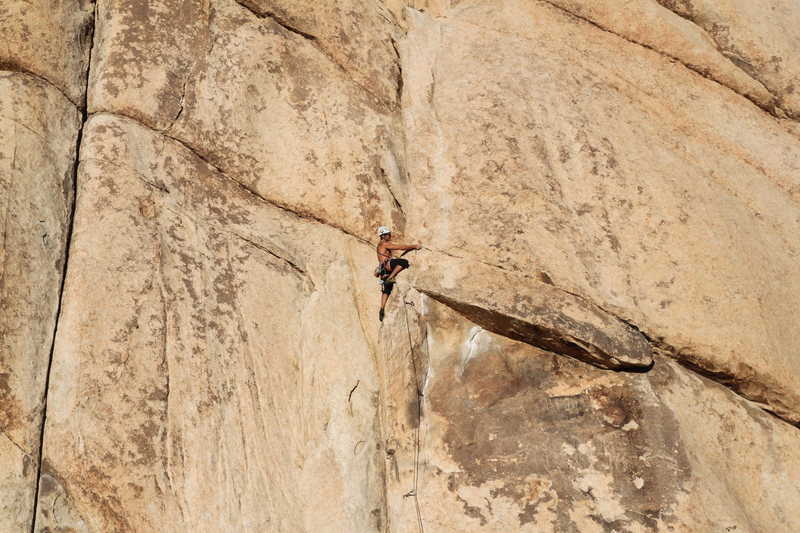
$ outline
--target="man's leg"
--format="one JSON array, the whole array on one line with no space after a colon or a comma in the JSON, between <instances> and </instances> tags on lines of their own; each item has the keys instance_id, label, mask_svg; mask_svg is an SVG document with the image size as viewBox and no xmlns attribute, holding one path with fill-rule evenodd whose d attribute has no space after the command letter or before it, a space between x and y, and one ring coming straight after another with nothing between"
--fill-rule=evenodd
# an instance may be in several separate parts
<instances>
[{"instance_id":1,"label":"man's leg","mask_svg":"<svg viewBox=\"0 0 800 533\"><path fill-rule=\"evenodd\" d=\"M386 279L387 281L389 280L393 280L396 275L400 273L399 272L403 270L403 269L402 265L397 265L392 271Z\"/></svg>"},{"instance_id":2,"label":"man's leg","mask_svg":"<svg viewBox=\"0 0 800 533\"><path fill-rule=\"evenodd\" d=\"M387 282L391 280L393 282L395 277L403 270L409 266L408 260L403 259L391 259L389 265L392 270L388 277L386 278Z\"/></svg>"},{"instance_id":3,"label":"man's leg","mask_svg":"<svg viewBox=\"0 0 800 533\"><path fill-rule=\"evenodd\" d=\"M382 290L381 307L379 313L379 319L382 323L384 316L385 310L384 310L390 294L392 291L393 286L390 284L387 285L385 284Z\"/></svg>"}]
</instances>

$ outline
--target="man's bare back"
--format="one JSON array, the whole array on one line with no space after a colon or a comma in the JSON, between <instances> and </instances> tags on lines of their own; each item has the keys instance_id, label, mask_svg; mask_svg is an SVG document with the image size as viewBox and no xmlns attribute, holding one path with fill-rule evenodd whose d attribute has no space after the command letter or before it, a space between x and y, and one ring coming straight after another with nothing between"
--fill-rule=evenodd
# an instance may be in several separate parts
<instances>
[{"instance_id":1,"label":"man's bare back","mask_svg":"<svg viewBox=\"0 0 800 533\"><path fill-rule=\"evenodd\" d=\"M395 244L388 241L380 241L377 247L377 254L379 262L383 262L393 257L392 249L388 248L388 244Z\"/></svg>"}]
</instances>

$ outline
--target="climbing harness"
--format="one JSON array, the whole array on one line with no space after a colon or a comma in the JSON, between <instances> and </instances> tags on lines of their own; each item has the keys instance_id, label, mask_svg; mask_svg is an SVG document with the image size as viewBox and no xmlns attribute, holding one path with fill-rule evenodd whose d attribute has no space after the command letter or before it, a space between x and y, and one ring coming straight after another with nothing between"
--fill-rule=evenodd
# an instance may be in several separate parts
<instances>
[{"instance_id":1,"label":"climbing harness","mask_svg":"<svg viewBox=\"0 0 800 533\"><path fill-rule=\"evenodd\" d=\"M378 252L378 255L388 258L383 261L379 263L374 272L375 277L379 278L379 284L383 285L386 278L391 272L388 266L390 261L395 258L390 255ZM401 258L410 252L415 250L405 250L400 254L398 258ZM394 282L394 280L390 280L390 282Z\"/></svg>"},{"instance_id":2,"label":"climbing harness","mask_svg":"<svg viewBox=\"0 0 800 533\"><path fill-rule=\"evenodd\" d=\"M389 258L379 264L377 268L375 269L374 274L375 277L379 278L379 284L383 284L384 280L390 273L388 266L388 262L392 259Z\"/></svg>"}]
</instances>

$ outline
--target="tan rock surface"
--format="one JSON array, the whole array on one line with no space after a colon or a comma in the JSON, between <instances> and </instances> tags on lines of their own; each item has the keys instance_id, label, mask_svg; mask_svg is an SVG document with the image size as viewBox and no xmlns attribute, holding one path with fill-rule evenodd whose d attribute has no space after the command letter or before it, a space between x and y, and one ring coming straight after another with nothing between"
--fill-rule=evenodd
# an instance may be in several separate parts
<instances>
[{"instance_id":1,"label":"tan rock surface","mask_svg":"<svg viewBox=\"0 0 800 533\"><path fill-rule=\"evenodd\" d=\"M742 10L751 9L752 2L733 2L724 7L720 5L712 8L701 1L692 6L692 2L645 0L622 2L607 0L588 2L577 0L549 0L552 4L589 21L606 30L676 59L690 68L746 97L770 112L785 114L781 107L797 108L785 98L793 99L792 93L774 82L783 77L789 78L796 67L787 66L789 71L775 77L775 62L761 62L758 67L743 62L736 41L742 41L743 33L752 34L752 22L745 21ZM769 35L758 34L764 40L753 52L762 54L769 50L775 53L782 49L792 48L792 27L800 18L800 10L794 10L791 2L784 2L779 8L789 16L772 22ZM730 34L730 25L745 27L739 28L740 38L732 41ZM763 3L752 11L766 11L778 7L773 4ZM765 85L774 90L774 95Z\"/></svg>"},{"instance_id":2,"label":"tan rock surface","mask_svg":"<svg viewBox=\"0 0 800 533\"><path fill-rule=\"evenodd\" d=\"M94 36L94 46L89 78L88 108L90 112L112 111L132 117L158 129L165 129L180 112L184 86L197 61L208 53L211 43L208 31L212 9L210 3L198 0L161 0L144 3L133 0L98 0Z\"/></svg>"},{"instance_id":3,"label":"tan rock surface","mask_svg":"<svg viewBox=\"0 0 800 533\"><path fill-rule=\"evenodd\" d=\"M427 267L415 277L414 288L455 310L482 327L497 334L527 343L551 352L569 356L606 369L646 370L653 364L652 348L644 336L585 300L535 279L478 263L443 257L426 256Z\"/></svg>"},{"instance_id":4,"label":"tan rock surface","mask_svg":"<svg viewBox=\"0 0 800 533\"><path fill-rule=\"evenodd\" d=\"M4 0L0 7L0 70L27 72L47 80L66 95L76 105L82 105L85 96L86 84L85 74L88 67L94 4L88 0L60 0L53 2L16 0Z\"/></svg>"},{"instance_id":5,"label":"tan rock surface","mask_svg":"<svg viewBox=\"0 0 800 533\"><path fill-rule=\"evenodd\" d=\"M800 35L796 30L800 17L800 4L791 0L737 0L722 2L710 0L656 0L661 4L700 27L712 38L717 48L740 69L763 84L777 98L779 109L796 120L800 119L800 93L797 86L797 81L800 74L800 58L797 53L800 43Z\"/></svg>"},{"instance_id":6,"label":"tan rock surface","mask_svg":"<svg viewBox=\"0 0 800 533\"><path fill-rule=\"evenodd\" d=\"M362 319L352 294L367 291L350 267L369 262L372 251L345 234L274 207L212 169L184 147L128 119L99 115L91 119L84 130L73 243L51 379L42 502L53 501L50 490L65 494L59 505L69 510L70 520L89 531L154 531L169 523L173 531L377 531L383 515L377 381L370 346L376 339L375 321ZM55 509L41 505L37 526L41 532L63 526ZM336 317L338 334L330 330L331 317Z\"/></svg>"},{"instance_id":7,"label":"tan rock surface","mask_svg":"<svg viewBox=\"0 0 800 533\"><path fill-rule=\"evenodd\" d=\"M381 2L373 0L326 0L310 3L306 3L289 0L240 0L241 4L258 14L272 18L291 30L308 37L338 65L342 67L365 91L375 96L380 102L389 107L395 107L398 103L399 65L397 53L392 42L401 35L393 14Z\"/></svg>"},{"instance_id":8,"label":"tan rock surface","mask_svg":"<svg viewBox=\"0 0 800 533\"><path fill-rule=\"evenodd\" d=\"M6 532L29 531L33 512L47 368L52 344L62 277L73 196L73 166L80 115L59 90L37 77L21 73L1 72L0 78L0 236L0 398L0 523Z\"/></svg>"},{"instance_id":9,"label":"tan rock surface","mask_svg":"<svg viewBox=\"0 0 800 533\"><path fill-rule=\"evenodd\" d=\"M410 232L434 249L519 271L544 270L559 287L581 295L635 326L685 361L716 375L744 394L792 420L800 420L798 348L792 337L800 328L800 265L796 235L800 234L800 144L779 122L740 96L657 53L603 31L546 3L509 1L500 3L463 2L447 18L436 19L408 10L409 36L403 47L404 109L411 184L407 214Z\"/></svg>"},{"instance_id":10,"label":"tan rock surface","mask_svg":"<svg viewBox=\"0 0 800 533\"><path fill-rule=\"evenodd\" d=\"M0 182L9 214L4 219L0 377L0 525L27 532L273 532L748 531L800 531L798 429L758 408L800 422L800 351L793 336L800 328L800 135L797 128L798 8L788 1L366 0L299 2L280 0L111 0L58 2L52 6L20 0L0 7L0 66L33 73L0 76ZM96 20L88 82L88 121L83 125L76 212L50 376L41 475L35 492L43 390L58 300L75 139L81 118L66 100L81 104L93 10ZM377 321L374 229L391 224L398 240L424 243L394 290L383 325ZM636 373L610 372L563 355L579 356L601 366L639 366Z\"/></svg>"},{"instance_id":11,"label":"tan rock surface","mask_svg":"<svg viewBox=\"0 0 800 533\"><path fill-rule=\"evenodd\" d=\"M365 238L382 222L402 227L402 215L391 189L399 189L404 177L402 136L396 117L307 38L290 31L271 19L257 16L232 0L222 0L203 7L203 17L183 13L176 23L187 31L177 32L168 12L187 9L182 2L162 0L164 16L143 26L139 21L145 15L115 4L100 9L101 19L98 28L98 59L92 73L93 86L101 88L90 97L90 112L106 111L130 116L183 142L216 167L260 195L301 214L315 218ZM145 59L137 69L126 68L141 47Z\"/></svg>"},{"instance_id":12,"label":"tan rock surface","mask_svg":"<svg viewBox=\"0 0 800 533\"><path fill-rule=\"evenodd\" d=\"M800 503L800 489L790 481L800 476L800 454L796 446L798 431L718 385L695 375L660 355L652 371L644 374L609 373L493 334L467 321L436 301L425 302L426 343L430 366L425 380L419 496L425 531L458 532L748 531L796 531L800 522L794 510Z\"/></svg>"}]
</instances>

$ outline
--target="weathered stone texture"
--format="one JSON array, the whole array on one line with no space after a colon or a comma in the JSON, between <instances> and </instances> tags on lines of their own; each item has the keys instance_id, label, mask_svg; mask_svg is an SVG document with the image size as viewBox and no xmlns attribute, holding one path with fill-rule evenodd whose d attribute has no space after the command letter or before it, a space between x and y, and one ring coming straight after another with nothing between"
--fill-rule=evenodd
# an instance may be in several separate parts
<instances>
[{"instance_id":1,"label":"weathered stone texture","mask_svg":"<svg viewBox=\"0 0 800 533\"><path fill-rule=\"evenodd\" d=\"M414 288L452 308L487 330L558 354L565 355L608 369L647 370L653 363L652 348L643 335L595 306L586 300L558 289L534 278L506 271L477 262L427 255L422 258L427 265L423 272L415 277Z\"/></svg>"},{"instance_id":2,"label":"weathered stone texture","mask_svg":"<svg viewBox=\"0 0 800 533\"><path fill-rule=\"evenodd\" d=\"M310 40L286 29L271 18L259 17L232 0L223 0L207 5L161 0L147 10L113 2L99 4L97 61L90 81L100 89L90 97L90 112L111 112L131 116L185 143L213 165L258 194L303 215L314 217L364 238L372 235L373 228L384 221L401 228L403 221L399 204L391 192L404 181L402 137L395 114L357 83ZM133 69L128 65L141 53L143 57ZM168 13L181 10L181 16L171 20Z\"/></svg>"},{"instance_id":3,"label":"weathered stone texture","mask_svg":"<svg viewBox=\"0 0 800 533\"><path fill-rule=\"evenodd\" d=\"M709 2L640 0L621 2L614 0L587 2L576 0L547 0L552 4L624 38L652 49L677 60L691 69L746 97L769 112L782 116L791 115L797 117L798 106L791 79L796 78L800 63L796 63L795 53L789 51L797 49L798 43L792 27L800 17L800 11L794 2ZM770 30L765 32L758 28L760 16L748 16L747 11L751 14L780 11L782 15L770 20Z\"/></svg>"},{"instance_id":4,"label":"weathered stone texture","mask_svg":"<svg viewBox=\"0 0 800 533\"><path fill-rule=\"evenodd\" d=\"M88 0L59 0L52 2L17 0L4 0L0 7L0 70L27 72L45 79L61 91L76 105L83 105L86 88L85 76L89 59L94 4Z\"/></svg>"},{"instance_id":5,"label":"weathered stone texture","mask_svg":"<svg viewBox=\"0 0 800 533\"><path fill-rule=\"evenodd\" d=\"M744 98L661 55L602 30L544 2L462 2L445 18L436 19L408 10L409 36L403 45L404 108L410 176L408 230L433 249L525 273L544 270L558 287L582 295L638 328L682 359L720 377L743 393L792 420L800 420L798 346L792 337L800 328L800 266L797 237L800 231L800 143L780 123Z\"/></svg>"},{"instance_id":6,"label":"weathered stone texture","mask_svg":"<svg viewBox=\"0 0 800 533\"><path fill-rule=\"evenodd\" d=\"M373 0L327 0L311 3L298 2L291 0L237 0L260 15L272 18L292 31L304 36L313 42L347 73L367 92L373 95L384 105L394 108L398 103L399 63L394 41L401 35L393 14L382 2Z\"/></svg>"},{"instance_id":7,"label":"weathered stone texture","mask_svg":"<svg viewBox=\"0 0 800 533\"><path fill-rule=\"evenodd\" d=\"M186 0L64 0L51 5L20 0L0 6L0 67L24 73L0 74L0 221L3 237L0 278L0 530L38 532L413 532L798 531L800 460L797 423L800 419L800 256L800 130L798 8L791 0L596 0ZM395 288L383 324L377 321L374 232L378 225L392 225L397 240L424 244ZM37 465L45 383L70 225L76 135L85 91L88 115L79 152L76 210L49 384L42 462ZM37 513L32 524L36 475L40 469Z\"/></svg>"},{"instance_id":8,"label":"weathered stone texture","mask_svg":"<svg viewBox=\"0 0 800 533\"><path fill-rule=\"evenodd\" d=\"M425 317L429 366L424 393L423 440L419 495L426 531L449 532L480 531L494 532L713 531L793 531L800 527L800 519L789 510L800 501L800 489L788 480L800 477L800 455L796 447L797 431L720 386L692 374L665 357L658 356L653 370L644 374L611 373L492 334L466 320L436 301L427 301ZM759 457L758 466L751 465L754 454Z\"/></svg>"},{"instance_id":9,"label":"weathered stone texture","mask_svg":"<svg viewBox=\"0 0 800 533\"><path fill-rule=\"evenodd\" d=\"M173 531L274 531L377 530L383 517L380 427L377 415L378 390L370 344L377 335L374 321L362 319L352 297L364 276L354 276L351 266L367 263L372 252L351 237L313 221L301 219L264 201L217 172L179 144L129 119L98 114L84 128L73 243L51 378L44 472L54 490L65 493L72 519L90 531L154 531L169 523ZM41 505L37 527L42 531L62 527L55 509ZM338 333L330 331L331 317L336 317Z\"/></svg>"},{"instance_id":10,"label":"weathered stone texture","mask_svg":"<svg viewBox=\"0 0 800 533\"><path fill-rule=\"evenodd\" d=\"M88 108L90 112L111 111L132 117L158 129L165 129L180 112L183 92L187 77L197 61L209 52L210 40L208 33L212 7L209 2L197 0L160 0L152 2L141 2L137 0L98 0L94 36L95 43L89 78Z\"/></svg>"},{"instance_id":11,"label":"weathered stone texture","mask_svg":"<svg viewBox=\"0 0 800 533\"><path fill-rule=\"evenodd\" d=\"M800 74L800 57L797 52L800 47L800 35L796 30L800 15L800 4L791 0L736 0L723 2L706 0L657 0L657 2L703 29L721 53L745 73L765 86L776 98L779 113L792 117L796 120L800 119L800 93L797 86L797 81Z\"/></svg>"},{"instance_id":12,"label":"weathered stone texture","mask_svg":"<svg viewBox=\"0 0 800 533\"><path fill-rule=\"evenodd\" d=\"M49 83L29 74L1 72L0 79L0 246L0 521L3 531L28 531L33 511L46 376L56 318L73 196L73 166L80 115L67 98Z\"/></svg>"}]
</instances>

